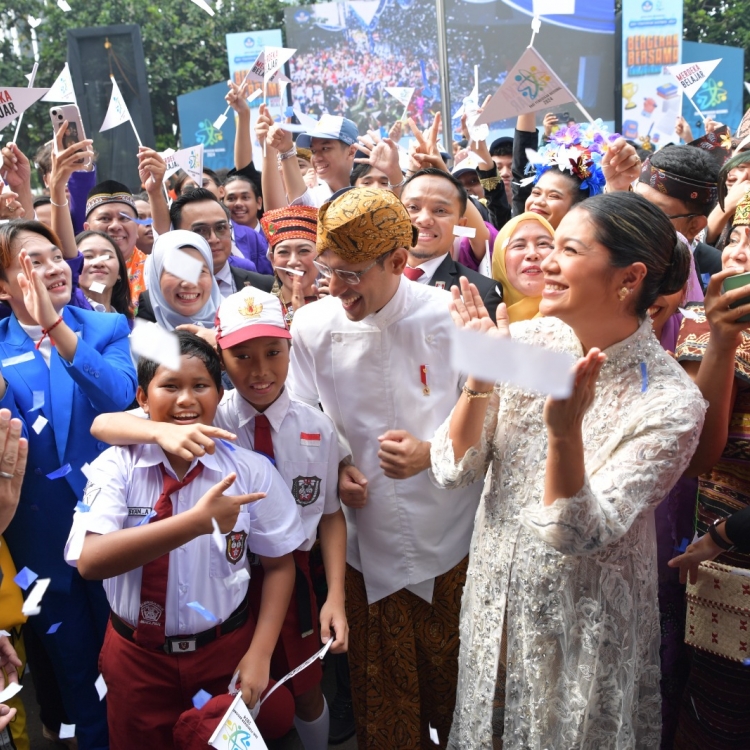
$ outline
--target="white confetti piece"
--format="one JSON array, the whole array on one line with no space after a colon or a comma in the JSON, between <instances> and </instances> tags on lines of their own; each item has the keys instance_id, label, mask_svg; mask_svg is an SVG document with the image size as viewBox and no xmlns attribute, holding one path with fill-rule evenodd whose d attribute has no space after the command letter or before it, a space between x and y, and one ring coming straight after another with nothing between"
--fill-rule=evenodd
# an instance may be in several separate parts
<instances>
[{"instance_id":1,"label":"white confetti piece","mask_svg":"<svg viewBox=\"0 0 750 750\"><path fill-rule=\"evenodd\" d=\"M57 4L59 8L65 12L69 12L71 10L71 6L65 1L67 0L57 0Z\"/></svg>"},{"instance_id":2,"label":"white confetti piece","mask_svg":"<svg viewBox=\"0 0 750 750\"><path fill-rule=\"evenodd\" d=\"M0 703L5 703L19 693L22 688L22 685L18 683L10 683L0 694Z\"/></svg>"},{"instance_id":3,"label":"white confetti piece","mask_svg":"<svg viewBox=\"0 0 750 750\"><path fill-rule=\"evenodd\" d=\"M87 480L91 478L90 475L90 465L88 462L83 465L80 468L81 473L87 478Z\"/></svg>"},{"instance_id":4,"label":"white confetti piece","mask_svg":"<svg viewBox=\"0 0 750 750\"><path fill-rule=\"evenodd\" d=\"M154 361L172 371L180 371L180 348L177 336L173 333L165 330L155 323L142 321L136 318L130 338L131 352L138 357L143 357Z\"/></svg>"},{"instance_id":5,"label":"white confetti piece","mask_svg":"<svg viewBox=\"0 0 750 750\"><path fill-rule=\"evenodd\" d=\"M61 723L59 733L59 739L69 739L75 737L75 732L76 724L67 724Z\"/></svg>"},{"instance_id":6,"label":"white confetti piece","mask_svg":"<svg viewBox=\"0 0 750 750\"><path fill-rule=\"evenodd\" d=\"M29 595L25 600L22 609L22 613L27 616L31 616L38 615L41 611L41 600L51 581L48 577L44 579L37 579L34 586Z\"/></svg>"},{"instance_id":7,"label":"white confetti piece","mask_svg":"<svg viewBox=\"0 0 750 750\"><path fill-rule=\"evenodd\" d=\"M191 256L179 248L172 248L165 254L163 266L165 271L178 278L186 281L194 285L198 283L203 267L203 262Z\"/></svg>"},{"instance_id":8,"label":"white confetti piece","mask_svg":"<svg viewBox=\"0 0 750 750\"><path fill-rule=\"evenodd\" d=\"M437 730L428 724L429 732L430 739L434 744L439 745L439 739L438 735Z\"/></svg>"},{"instance_id":9,"label":"white confetti piece","mask_svg":"<svg viewBox=\"0 0 750 750\"><path fill-rule=\"evenodd\" d=\"M693 320L698 320L698 314L694 310L690 309L682 308L678 308L679 312L684 316L682 317Z\"/></svg>"},{"instance_id":10,"label":"white confetti piece","mask_svg":"<svg viewBox=\"0 0 750 750\"><path fill-rule=\"evenodd\" d=\"M221 554L224 554L226 550L226 538L221 532L218 524L214 518L211 519L213 528L212 537L216 546Z\"/></svg>"},{"instance_id":11,"label":"white confetti piece","mask_svg":"<svg viewBox=\"0 0 750 750\"><path fill-rule=\"evenodd\" d=\"M36 434L40 434L41 432L48 423L48 421L45 417L40 414L34 422L32 428Z\"/></svg>"},{"instance_id":12,"label":"white confetti piece","mask_svg":"<svg viewBox=\"0 0 750 750\"><path fill-rule=\"evenodd\" d=\"M250 573L246 568L242 568L228 578L225 578L224 581L225 585L228 589L234 586L250 580Z\"/></svg>"},{"instance_id":13,"label":"white confetti piece","mask_svg":"<svg viewBox=\"0 0 750 750\"><path fill-rule=\"evenodd\" d=\"M298 270L285 267L278 267L274 266L275 270L283 271L289 274L295 275L300 277L304 276L304 272Z\"/></svg>"},{"instance_id":14,"label":"white confetti piece","mask_svg":"<svg viewBox=\"0 0 750 750\"><path fill-rule=\"evenodd\" d=\"M44 405L45 397L44 391L33 391L32 411L40 409Z\"/></svg>"},{"instance_id":15,"label":"white confetti piece","mask_svg":"<svg viewBox=\"0 0 750 750\"><path fill-rule=\"evenodd\" d=\"M103 293L106 289L106 285L100 282L96 282L96 281L91 283L89 287L89 291L94 293L99 294Z\"/></svg>"},{"instance_id":16,"label":"white confetti piece","mask_svg":"<svg viewBox=\"0 0 750 750\"><path fill-rule=\"evenodd\" d=\"M95 685L100 701L106 696L108 689L106 684L102 675L100 674L95 683Z\"/></svg>"},{"instance_id":17,"label":"white confetti piece","mask_svg":"<svg viewBox=\"0 0 750 750\"><path fill-rule=\"evenodd\" d=\"M457 226L453 226L453 236L472 238L476 238L476 228L471 227Z\"/></svg>"},{"instance_id":18,"label":"white confetti piece","mask_svg":"<svg viewBox=\"0 0 750 750\"><path fill-rule=\"evenodd\" d=\"M24 362L31 361L34 359L34 355L32 351L28 351L20 355L2 360L0 363L3 367L8 367L20 364Z\"/></svg>"}]
</instances>

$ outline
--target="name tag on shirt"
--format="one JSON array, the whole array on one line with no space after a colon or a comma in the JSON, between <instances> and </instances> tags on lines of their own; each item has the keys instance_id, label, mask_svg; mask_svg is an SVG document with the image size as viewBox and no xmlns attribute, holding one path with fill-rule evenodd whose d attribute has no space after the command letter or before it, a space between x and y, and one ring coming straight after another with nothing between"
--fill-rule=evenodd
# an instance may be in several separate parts
<instances>
[{"instance_id":1,"label":"name tag on shirt","mask_svg":"<svg viewBox=\"0 0 750 750\"><path fill-rule=\"evenodd\" d=\"M151 512L152 508L148 507L128 507L128 516L133 517L143 517L147 516Z\"/></svg>"},{"instance_id":2,"label":"name tag on shirt","mask_svg":"<svg viewBox=\"0 0 750 750\"><path fill-rule=\"evenodd\" d=\"M321 443L321 433L311 433L301 432L300 437L300 444L304 446L320 447Z\"/></svg>"}]
</instances>

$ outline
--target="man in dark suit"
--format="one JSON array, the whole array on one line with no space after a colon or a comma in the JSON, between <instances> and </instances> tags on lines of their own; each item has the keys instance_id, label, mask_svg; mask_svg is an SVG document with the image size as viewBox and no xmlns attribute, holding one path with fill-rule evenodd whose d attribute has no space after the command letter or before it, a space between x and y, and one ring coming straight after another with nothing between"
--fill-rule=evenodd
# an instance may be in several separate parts
<instances>
[{"instance_id":1,"label":"man in dark suit","mask_svg":"<svg viewBox=\"0 0 750 750\"><path fill-rule=\"evenodd\" d=\"M418 231L417 244L409 250L408 266L403 273L413 281L446 289L458 286L460 277L464 276L477 287L493 320L500 297L493 293L496 283L492 280L453 260L451 253L454 242L453 228L457 226L467 226L466 216L468 197L466 190L453 175L435 168L427 168L417 172L405 182L401 195L401 199ZM486 251L482 243L480 254Z\"/></svg>"}]
</instances>

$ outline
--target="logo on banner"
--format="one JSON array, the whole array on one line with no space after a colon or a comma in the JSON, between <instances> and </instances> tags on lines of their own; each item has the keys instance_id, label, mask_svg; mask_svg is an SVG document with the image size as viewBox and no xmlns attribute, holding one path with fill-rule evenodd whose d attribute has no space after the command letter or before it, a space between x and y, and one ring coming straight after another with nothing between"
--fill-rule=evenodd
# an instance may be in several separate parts
<instances>
[{"instance_id":1,"label":"logo on banner","mask_svg":"<svg viewBox=\"0 0 750 750\"><path fill-rule=\"evenodd\" d=\"M255 39L251 36L249 36L244 39L243 43L246 48L250 49L254 47L255 45Z\"/></svg>"},{"instance_id":2,"label":"logo on banner","mask_svg":"<svg viewBox=\"0 0 750 750\"><path fill-rule=\"evenodd\" d=\"M321 484L321 479L315 476L309 477L298 476L293 480L292 487L292 493L297 503L301 506L308 506L315 502L319 497Z\"/></svg>"},{"instance_id":3,"label":"logo on banner","mask_svg":"<svg viewBox=\"0 0 750 750\"><path fill-rule=\"evenodd\" d=\"M241 559L245 551L247 537L247 533L243 531L231 532L227 535L226 557L229 562L236 565Z\"/></svg>"},{"instance_id":4,"label":"logo on banner","mask_svg":"<svg viewBox=\"0 0 750 750\"><path fill-rule=\"evenodd\" d=\"M212 146L224 139L221 130L214 127L212 122L208 119L206 119L199 124L199 127L195 134L195 138L196 142L204 144L206 146Z\"/></svg>"},{"instance_id":5,"label":"logo on banner","mask_svg":"<svg viewBox=\"0 0 750 750\"><path fill-rule=\"evenodd\" d=\"M700 110L710 110L726 102L728 98L728 93L724 86L723 81L717 81L710 77L703 85L694 98L696 104Z\"/></svg>"},{"instance_id":6,"label":"logo on banner","mask_svg":"<svg viewBox=\"0 0 750 750\"><path fill-rule=\"evenodd\" d=\"M518 84L517 89L518 93L532 101L536 101L540 94L544 92L551 80L551 77L546 69L539 69L535 66L531 66L529 70L519 69L515 79Z\"/></svg>"},{"instance_id":7,"label":"logo on banner","mask_svg":"<svg viewBox=\"0 0 750 750\"><path fill-rule=\"evenodd\" d=\"M653 3L649 0L645 0L642 5L641 7L643 12L651 12L653 9Z\"/></svg>"}]
</instances>

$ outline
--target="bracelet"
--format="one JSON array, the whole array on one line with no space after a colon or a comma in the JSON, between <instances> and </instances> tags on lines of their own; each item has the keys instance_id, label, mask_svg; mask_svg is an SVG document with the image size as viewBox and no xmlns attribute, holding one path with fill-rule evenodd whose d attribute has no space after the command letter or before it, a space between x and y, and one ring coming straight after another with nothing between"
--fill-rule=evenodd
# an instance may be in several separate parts
<instances>
[{"instance_id":1,"label":"bracelet","mask_svg":"<svg viewBox=\"0 0 750 750\"><path fill-rule=\"evenodd\" d=\"M494 389L489 391L483 392L476 391L467 387L465 384L462 389L462 393L466 395L468 401L470 402L474 399L478 398L485 399L490 397L494 391Z\"/></svg>"},{"instance_id":2,"label":"bracelet","mask_svg":"<svg viewBox=\"0 0 750 750\"><path fill-rule=\"evenodd\" d=\"M405 176L400 183L396 184L392 184L388 182L387 189L392 190L397 189L403 187L407 180Z\"/></svg>"},{"instance_id":3,"label":"bracelet","mask_svg":"<svg viewBox=\"0 0 750 750\"><path fill-rule=\"evenodd\" d=\"M724 540L718 532L717 528L718 524L725 522L726 518L719 518L714 521L714 523L709 526L708 532L711 538L717 546L726 551L730 551L734 549L735 545L731 542Z\"/></svg>"},{"instance_id":4,"label":"bracelet","mask_svg":"<svg viewBox=\"0 0 750 750\"><path fill-rule=\"evenodd\" d=\"M50 198L50 204L56 207L61 208L65 207L69 205L69 202L67 198L66 198L64 203L62 204L58 204L53 201L51 197Z\"/></svg>"},{"instance_id":5,"label":"bracelet","mask_svg":"<svg viewBox=\"0 0 750 750\"><path fill-rule=\"evenodd\" d=\"M296 147L294 144L291 149L278 155L278 160L281 161L296 157L297 153Z\"/></svg>"},{"instance_id":6,"label":"bracelet","mask_svg":"<svg viewBox=\"0 0 750 750\"><path fill-rule=\"evenodd\" d=\"M61 323L63 322L62 316L59 316L55 323L47 329L42 329L42 336L35 348L39 350L40 347L45 338L50 335L53 330ZM51 341L51 335L50 338Z\"/></svg>"}]
</instances>

